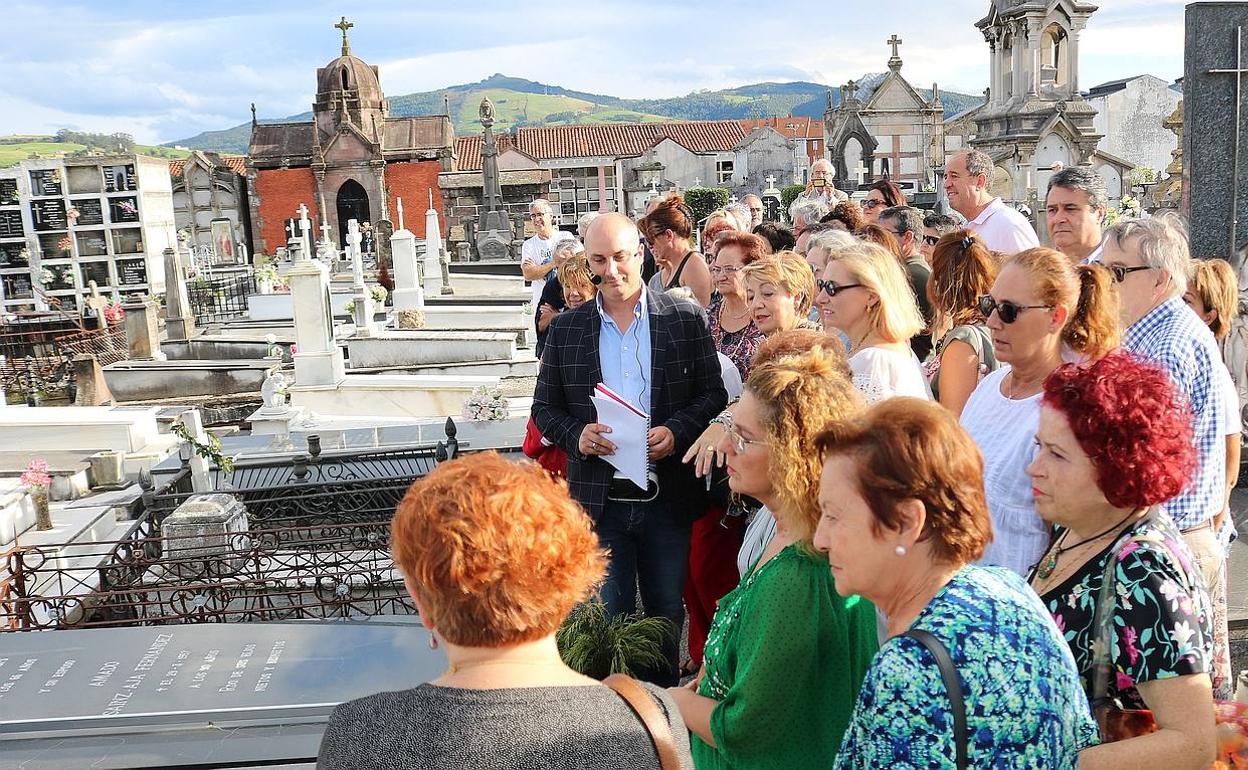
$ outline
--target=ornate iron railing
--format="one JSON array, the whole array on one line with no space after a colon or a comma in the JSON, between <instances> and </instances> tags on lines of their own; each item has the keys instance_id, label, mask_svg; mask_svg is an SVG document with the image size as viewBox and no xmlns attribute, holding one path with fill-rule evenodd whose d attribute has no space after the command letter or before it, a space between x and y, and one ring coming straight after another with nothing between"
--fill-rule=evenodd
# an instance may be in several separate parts
<instances>
[{"instance_id":1,"label":"ornate iron railing","mask_svg":"<svg viewBox=\"0 0 1248 770\"><path fill-rule=\"evenodd\" d=\"M64 327L57 327L55 331L24 331L0 335L0 355L4 356L0 364L0 386L7 392L29 393L38 391L58 392L72 389L72 359L79 354L92 354L102 366L126 359L129 353L123 325L113 325L97 330L80 330L64 333Z\"/></svg>"},{"instance_id":2,"label":"ornate iron railing","mask_svg":"<svg viewBox=\"0 0 1248 770\"><path fill-rule=\"evenodd\" d=\"M265 621L416 613L389 554L388 520L376 522L259 530L206 539L203 535L135 538L119 555L102 548L54 546L16 549L6 554L4 568L10 578L0 587L0 630L13 631L103 626ZM103 566L77 568L73 565L103 562Z\"/></svg>"},{"instance_id":3,"label":"ornate iron railing","mask_svg":"<svg viewBox=\"0 0 1248 770\"><path fill-rule=\"evenodd\" d=\"M253 274L235 275L215 278L201 277L187 282L188 299L195 314L197 324L203 325L246 317L248 312L248 296L258 292Z\"/></svg>"}]
</instances>

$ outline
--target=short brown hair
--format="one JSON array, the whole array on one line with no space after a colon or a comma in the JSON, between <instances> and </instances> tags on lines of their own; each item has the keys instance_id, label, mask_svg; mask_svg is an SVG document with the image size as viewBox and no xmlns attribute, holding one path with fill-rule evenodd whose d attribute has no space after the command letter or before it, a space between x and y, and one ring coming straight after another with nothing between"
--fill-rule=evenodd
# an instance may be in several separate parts
<instances>
[{"instance_id":1,"label":"short brown hair","mask_svg":"<svg viewBox=\"0 0 1248 770\"><path fill-rule=\"evenodd\" d=\"M866 242L873 243L880 246L892 254L898 261L904 261L901 254L900 244L896 236L891 232L877 224L872 223L864 225L854 232L855 236Z\"/></svg>"},{"instance_id":2,"label":"short brown hair","mask_svg":"<svg viewBox=\"0 0 1248 770\"><path fill-rule=\"evenodd\" d=\"M830 213L821 219L821 223L829 223L838 222L852 233L860 229L865 222L864 216L860 205L850 200L835 204Z\"/></svg>"},{"instance_id":3,"label":"short brown hair","mask_svg":"<svg viewBox=\"0 0 1248 770\"><path fill-rule=\"evenodd\" d=\"M1028 272L1037 296L1042 304L1054 307L1061 306L1067 308L1068 316L1061 333L1062 341L1073 350L1094 359L1101 357L1118 346L1120 340L1118 295L1114 289L1111 274L1103 265L1095 264L1072 267L1068 258L1058 251L1045 247L1035 247L1016 254L1008 259L1004 266L1016 265Z\"/></svg>"},{"instance_id":4,"label":"short brown hair","mask_svg":"<svg viewBox=\"0 0 1248 770\"><path fill-rule=\"evenodd\" d=\"M980 323L984 321L978 309L978 298L989 293L998 273L998 264L980 235L964 229L951 232L940 238L932 253L930 278L927 284L927 297L937 317L952 326Z\"/></svg>"},{"instance_id":5,"label":"short brown hair","mask_svg":"<svg viewBox=\"0 0 1248 770\"><path fill-rule=\"evenodd\" d=\"M834 351L819 346L801 355L780 356L752 366L745 388L759 402L770 461L770 481L781 504L780 509L772 512L797 539L808 540L812 536L819 517L818 496L820 461L815 450L816 437L836 422L852 417L862 409L863 401L851 379L844 375L844 359Z\"/></svg>"},{"instance_id":6,"label":"short brown hair","mask_svg":"<svg viewBox=\"0 0 1248 770\"><path fill-rule=\"evenodd\" d=\"M821 463L831 456L847 456L853 459L857 470L856 488L875 516L871 527L878 537L884 529L899 530L898 505L907 500L918 500L926 508L926 522L920 540L930 542L936 561L957 566L978 560L992 537L992 526L985 499L982 458L978 448L951 411L933 402L910 397L894 397L871 406L859 419L834 425L818 437L817 448Z\"/></svg>"},{"instance_id":7,"label":"short brown hair","mask_svg":"<svg viewBox=\"0 0 1248 770\"><path fill-rule=\"evenodd\" d=\"M686 239L691 238L694 228L693 214L682 197L675 195L663 199L638 222L638 226L648 239L656 237L670 229L677 237Z\"/></svg>"},{"instance_id":8,"label":"short brown hair","mask_svg":"<svg viewBox=\"0 0 1248 770\"><path fill-rule=\"evenodd\" d=\"M391 525L393 559L415 590L428 616L425 621L448 641L458 645L497 648L536 640L554 633L573 606L586 599L605 573L606 559L587 515L569 496L566 485L532 462L507 460L495 452L481 452L443 463L411 485L398 507Z\"/></svg>"},{"instance_id":9,"label":"short brown hair","mask_svg":"<svg viewBox=\"0 0 1248 770\"><path fill-rule=\"evenodd\" d=\"M748 265L768 256L768 244L761 236L734 230L725 230L726 234L716 239L716 254L724 248L730 246L740 249L742 257L742 266Z\"/></svg>"}]
</instances>

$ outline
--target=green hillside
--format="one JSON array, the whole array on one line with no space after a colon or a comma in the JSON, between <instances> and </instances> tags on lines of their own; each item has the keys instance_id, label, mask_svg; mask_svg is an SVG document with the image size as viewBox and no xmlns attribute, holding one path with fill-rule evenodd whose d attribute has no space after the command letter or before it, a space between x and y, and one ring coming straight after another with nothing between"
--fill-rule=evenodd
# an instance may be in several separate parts
<instances>
[{"instance_id":1,"label":"green hillside","mask_svg":"<svg viewBox=\"0 0 1248 770\"><path fill-rule=\"evenodd\" d=\"M88 146L76 143L54 141L54 137L46 136L13 135L0 137L0 167L12 166L31 157L46 158L66 157L78 154L88 154ZM187 157L191 152L168 147L135 144L135 151L141 154L155 157L176 158ZM103 154L100 150L94 151Z\"/></svg>"},{"instance_id":2,"label":"green hillside","mask_svg":"<svg viewBox=\"0 0 1248 770\"><path fill-rule=\"evenodd\" d=\"M523 79L496 74L477 83L450 86L446 89L388 97L392 116L438 115L448 108L458 135L479 134L478 110L482 97L489 96L495 106L496 130L506 131L521 126L591 123L742 119L784 115L823 117L829 86L809 82L761 83L716 91L699 91L680 97L661 99L629 99L575 91ZM168 144L235 154L247 152L250 135L250 122L229 129L207 132ZM941 96L947 118L981 102L982 97L943 91ZM868 74L859 81L865 89L876 85L884 76ZM311 118L310 111L277 120L261 120L265 122L303 121ZM839 89L831 89L834 101L839 101ZM926 98L930 98L930 90L918 90Z\"/></svg>"}]
</instances>

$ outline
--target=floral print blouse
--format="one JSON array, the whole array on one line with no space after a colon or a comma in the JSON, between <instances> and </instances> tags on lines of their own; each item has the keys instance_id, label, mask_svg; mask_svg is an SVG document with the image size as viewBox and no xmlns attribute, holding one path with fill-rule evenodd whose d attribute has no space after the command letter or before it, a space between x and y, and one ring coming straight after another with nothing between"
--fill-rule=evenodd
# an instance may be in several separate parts
<instances>
[{"instance_id":1,"label":"floral print blouse","mask_svg":"<svg viewBox=\"0 0 1248 770\"><path fill-rule=\"evenodd\" d=\"M953 659L964 693L968 739L968 766L978 768L1075 768L1079 751L1098 742L1097 731L1071 655L1041 603L1021 577L1004 568L963 567L918 616L910 628L926 630L942 642ZM917 639L896 635L882 646L866 675L834 766L838 770L891 768L955 768L956 759L950 702L935 659Z\"/></svg>"},{"instance_id":2,"label":"floral print blouse","mask_svg":"<svg viewBox=\"0 0 1248 770\"><path fill-rule=\"evenodd\" d=\"M1044 593L1041 597L1070 647L1089 698L1093 697L1091 675L1094 663L1095 613L1108 559L1113 555L1118 562L1114 572L1116 601L1112 617L1110 657L1115 675L1110 679L1108 695L1129 710L1146 708L1134 684L1211 671L1212 640L1210 604L1198 569L1170 516L1155 510L1060 585Z\"/></svg>"},{"instance_id":3,"label":"floral print blouse","mask_svg":"<svg viewBox=\"0 0 1248 770\"><path fill-rule=\"evenodd\" d=\"M736 332L728 332L723 329L720 322L720 313L723 303L723 296L717 293L713 297L707 310L710 330L716 350L729 358L740 372L743 382L748 376L752 360L764 337L752 319L746 326Z\"/></svg>"}]
</instances>

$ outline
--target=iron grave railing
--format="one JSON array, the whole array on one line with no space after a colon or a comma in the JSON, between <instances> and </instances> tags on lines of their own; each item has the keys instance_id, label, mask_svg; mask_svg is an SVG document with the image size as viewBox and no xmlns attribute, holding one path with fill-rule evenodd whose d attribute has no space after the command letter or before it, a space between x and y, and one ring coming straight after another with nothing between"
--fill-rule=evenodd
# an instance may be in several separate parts
<instances>
[{"instance_id":1,"label":"iron grave railing","mask_svg":"<svg viewBox=\"0 0 1248 770\"><path fill-rule=\"evenodd\" d=\"M228 321L246 317L248 313L248 296L258 292L254 274L230 274L225 276L215 277L202 276L187 282L186 286L189 301L195 315L197 325L204 325Z\"/></svg>"}]
</instances>

